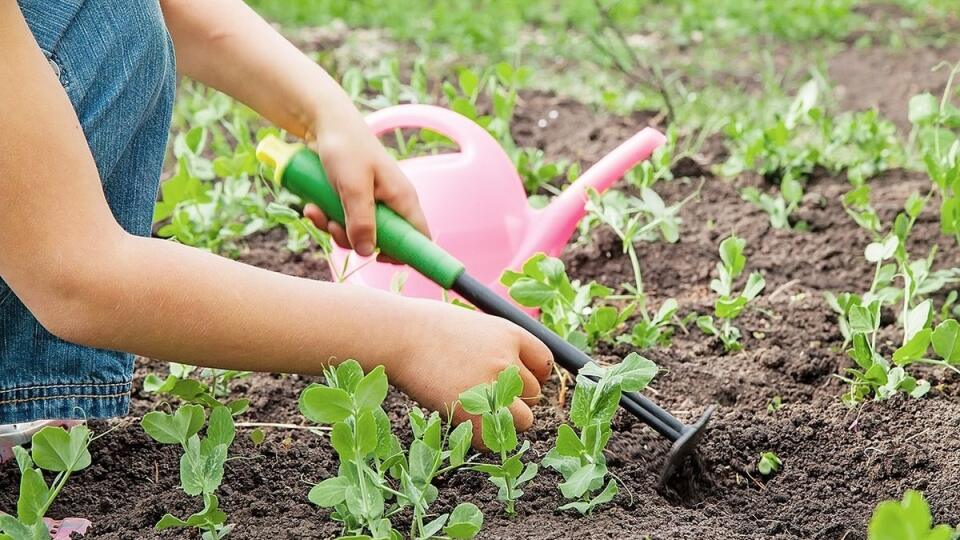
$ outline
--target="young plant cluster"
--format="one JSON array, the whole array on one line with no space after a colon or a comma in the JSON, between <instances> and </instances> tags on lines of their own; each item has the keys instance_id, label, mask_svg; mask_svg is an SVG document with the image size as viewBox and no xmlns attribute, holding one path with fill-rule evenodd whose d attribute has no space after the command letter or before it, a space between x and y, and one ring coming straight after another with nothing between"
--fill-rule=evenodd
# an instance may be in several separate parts
<instances>
[{"instance_id":1,"label":"young plant cluster","mask_svg":"<svg viewBox=\"0 0 960 540\"><path fill-rule=\"evenodd\" d=\"M908 239L927 199L915 193L908 198L903 211L897 215L888 234L880 236L866 247L864 257L875 266L870 289L862 295L850 293L826 294L827 302L838 315L838 323L846 343L852 345L847 351L858 367L848 369L844 379L850 386L843 398L845 403L853 405L867 398L886 399L901 391L915 397L921 397L929 391L930 383L915 378L907 371L910 365L920 363L938 365L960 373L960 351L955 351L960 345L960 324L949 316L951 304L956 300L956 294L949 295L938 312L929 297L960 278L956 271L933 270L936 247L924 258L912 260L908 248ZM883 309L893 309L903 336L900 345L890 354L877 347ZM935 356L928 356L931 346ZM879 219L866 221L879 224Z\"/></svg>"},{"instance_id":2,"label":"young plant cluster","mask_svg":"<svg viewBox=\"0 0 960 540\"><path fill-rule=\"evenodd\" d=\"M736 294L733 287L735 279L742 274L746 264L746 258L743 253L746 243L745 239L732 235L721 242L719 250L721 260L716 265L718 277L711 281L710 287L718 296L714 308L714 316L705 315L698 317L696 321L699 328L705 333L719 338L727 351L738 351L742 349L740 330L732 323L747 306L765 287L765 280L760 272L751 272L742 290Z\"/></svg>"},{"instance_id":3,"label":"young plant cluster","mask_svg":"<svg viewBox=\"0 0 960 540\"><path fill-rule=\"evenodd\" d=\"M277 128L265 127L254 131L253 125L258 121L255 113L217 92L194 85L183 92L176 111L175 122L178 132L173 138L172 150L176 163L174 175L164 181L160 186L161 199L155 207L153 219L158 235L189 245L230 256L237 256L241 250L241 241L252 234L284 226L288 234L286 248L298 253L314 243L327 252L330 247L329 236L289 207L299 204L298 198L284 191L276 191L259 177L259 166L255 156L256 142L269 134L279 135Z\"/></svg>"},{"instance_id":4,"label":"young plant cluster","mask_svg":"<svg viewBox=\"0 0 960 540\"><path fill-rule=\"evenodd\" d=\"M44 520L46 513L73 473L89 467L92 459L88 447L92 439L89 428L81 424L73 427L68 431L60 427L45 427L33 435L29 451L19 446L13 448L20 475L20 482L16 516L0 512L0 540L46 540L52 537ZM42 471L56 474L49 485Z\"/></svg>"},{"instance_id":5,"label":"young plant cluster","mask_svg":"<svg viewBox=\"0 0 960 540\"><path fill-rule=\"evenodd\" d=\"M429 510L439 494L432 481L440 475L465 465L472 435L472 423L464 422L452 429L449 420L444 428L438 412L426 417L419 408L412 409L409 419L414 438L408 449L403 449L381 405L387 395L388 381L381 365L365 375L357 361L349 360L325 370L326 383L310 385L300 396L300 410L305 417L320 424L331 425L330 440L340 460L338 475L324 480L312 488L308 496L311 502L325 508L333 508L331 518L343 524L343 534L352 538L431 538L441 533L448 538L472 538L481 528L483 515L472 503L461 503L448 514L433 516ZM410 532L405 535L393 527L391 519L407 509L413 514Z\"/></svg>"},{"instance_id":6,"label":"young plant cluster","mask_svg":"<svg viewBox=\"0 0 960 540\"><path fill-rule=\"evenodd\" d=\"M219 508L219 502L215 493L222 483L225 464L228 460L228 451L235 438L235 426L231 409L221 405L211 408L208 421L203 405L185 404L171 414L155 411L145 414L141 421L141 426L150 437L162 444L179 444L183 451L180 461L180 484L185 494L203 499L203 509L193 514L184 520L167 513L156 524L156 530L175 528L191 528L200 531L202 540L217 540L228 537L234 526L226 523L228 515ZM198 435L206 423L205 436Z\"/></svg>"},{"instance_id":7,"label":"young plant cluster","mask_svg":"<svg viewBox=\"0 0 960 540\"><path fill-rule=\"evenodd\" d=\"M766 193L754 187L745 188L742 193L744 199L756 205L768 214L772 227L806 229L806 224L790 218L803 199L805 182L818 166L835 173L844 172L855 188L863 185L866 180L885 170L902 165L906 156L897 139L895 126L872 111L829 115L824 107L818 105L821 82L812 79L802 87L785 113L758 120L740 119L728 126L727 134L731 142L731 155L719 170L724 176L734 177L748 170L756 171L769 181L779 182L779 189L772 193Z\"/></svg>"},{"instance_id":8,"label":"young plant cluster","mask_svg":"<svg viewBox=\"0 0 960 540\"><path fill-rule=\"evenodd\" d=\"M608 367L603 367L591 362L578 373L569 416L573 426L564 424L559 427L555 445L543 459L543 465L559 472L565 480L558 487L564 497L572 501L562 506L561 510L574 509L583 514L589 513L598 506L611 501L618 492L617 484L612 478L605 483L608 473L604 451L612 433L611 422L618 409L622 392L643 391L659 370L653 362L635 353L631 353L618 364Z\"/></svg>"},{"instance_id":9,"label":"young plant cluster","mask_svg":"<svg viewBox=\"0 0 960 540\"><path fill-rule=\"evenodd\" d=\"M413 408L408 416L413 438L407 449L403 447L382 407L389 385L382 365L364 374L358 362L349 360L325 370L325 384L312 384L300 394L300 413L318 424L332 426L329 439L340 460L338 474L317 484L309 491L308 500L321 507L333 509L330 517L342 524L344 538L473 538L482 527L483 515L473 503L460 503L448 514L436 515L430 511L439 494L434 482L437 478L460 468L485 474L494 486L508 516L516 514L516 503L523 495L522 486L538 475L539 464L522 460L530 449L530 441L520 442L510 407L522 394L523 384L517 365L504 369L493 382L478 385L461 393L457 404L467 413L480 417L482 443L493 455L490 461L468 456L473 434L472 420L453 426L451 413L444 423L436 412L426 416L420 408ZM564 478L558 489L570 502L559 509L575 509L584 513L612 500L618 491L615 481L607 480L608 472L603 451L612 433L610 424L618 408L621 391L641 391L658 372L654 363L634 353L615 366L601 367L592 363L583 368L578 377L570 415L574 427L561 426L556 443L542 463L559 472ZM403 511L412 515L410 530L404 533L395 528L393 520Z\"/></svg>"},{"instance_id":10,"label":"young plant cluster","mask_svg":"<svg viewBox=\"0 0 960 540\"><path fill-rule=\"evenodd\" d=\"M208 368L199 369L194 366L170 362L169 367L169 374L163 379L152 373L145 377L143 385L145 391L165 396L174 396L186 403L198 404L210 409L220 406L225 406L235 415L245 412L249 406L249 400L245 398L223 400L231 395L229 386L232 381L248 377L251 372Z\"/></svg>"},{"instance_id":11,"label":"young plant cluster","mask_svg":"<svg viewBox=\"0 0 960 540\"><path fill-rule=\"evenodd\" d=\"M914 127L912 137L916 140L922 159L932 183L932 194L936 193L940 201L940 226L943 233L953 237L960 246L960 108L951 103L953 84L956 76L960 71L960 62L952 67L943 95L939 99L928 93L917 95L911 99L909 107L909 118Z\"/></svg>"},{"instance_id":12,"label":"young plant cluster","mask_svg":"<svg viewBox=\"0 0 960 540\"><path fill-rule=\"evenodd\" d=\"M594 281L582 285L578 280L571 281L567 275L563 262L539 252L526 261L519 272L507 270L501 275L501 283L508 287L509 295L520 305L540 309L540 321L551 330L582 350L588 351L601 342L614 342L617 330L636 309L636 304L631 303L621 309L603 302L613 294L613 290Z\"/></svg>"}]
</instances>

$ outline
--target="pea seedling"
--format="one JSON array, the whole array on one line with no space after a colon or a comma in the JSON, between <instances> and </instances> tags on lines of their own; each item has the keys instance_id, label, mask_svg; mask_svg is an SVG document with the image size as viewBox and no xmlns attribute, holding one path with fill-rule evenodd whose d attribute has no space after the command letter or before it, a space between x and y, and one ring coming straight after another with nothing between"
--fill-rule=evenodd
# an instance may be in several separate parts
<instances>
[{"instance_id":1,"label":"pea seedling","mask_svg":"<svg viewBox=\"0 0 960 540\"><path fill-rule=\"evenodd\" d=\"M701 316L697 318L697 325L704 333L720 338L727 351L738 351L742 349L739 329L731 323L743 310L765 287L765 280L759 272L751 272L741 293L733 296L733 281L743 272L746 262L743 252L746 241L733 234L721 242L719 250L721 261L717 263L718 278L713 279L710 284L711 289L718 294L714 314L723 323L717 329L713 316Z\"/></svg>"},{"instance_id":2,"label":"pea seedling","mask_svg":"<svg viewBox=\"0 0 960 540\"><path fill-rule=\"evenodd\" d=\"M624 285L636 305L641 318L634 326L630 334L618 337L618 341L628 343L634 347L645 348L668 344L672 333L672 318L678 308L674 299L665 300L658 311L652 314L648 311L642 276L642 271L635 244L639 240L654 241L659 237L672 244L678 241L681 221L678 215L681 208L699 194L699 189L678 203L668 207L659 195L649 187L640 186L640 197L629 197L615 190L600 195L594 190L588 191L587 216L581 227L582 233L601 223L607 225L620 239L623 252L628 255L634 275L633 283Z\"/></svg>"},{"instance_id":3,"label":"pea seedling","mask_svg":"<svg viewBox=\"0 0 960 540\"><path fill-rule=\"evenodd\" d=\"M203 509L184 520L167 513L156 524L157 531L172 528L194 528L200 530L203 540L217 540L227 537L235 526L226 524L227 516L219 507L219 502L215 493L222 481L229 448L235 437L235 427L231 410L224 406L216 406L211 410L208 423L204 407L194 404L185 404L172 414L155 411L145 414L140 425L150 437L162 444L180 444L183 450L180 462L180 477L181 487L189 496L202 496L204 504ZM199 433L207 423L205 435L202 439Z\"/></svg>"},{"instance_id":4,"label":"pea seedling","mask_svg":"<svg viewBox=\"0 0 960 540\"><path fill-rule=\"evenodd\" d=\"M481 416L482 428L482 439L485 446L500 457L500 464L474 464L471 469L489 475L489 480L499 488L497 498L506 503L506 512L511 515L515 514L515 503L524 493L519 487L533 478L537 474L538 468L537 464L532 462L523 465L521 458L530 446L529 441L524 441L517 452L518 440L513 418L508 408L521 393L523 386L518 367L513 364L499 374L495 382L478 385L460 394L460 404L467 413Z\"/></svg>"},{"instance_id":5,"label":"pea seedling","mask_svg":"<svg viewBox=\"0 0 960 540\"><path fill-rule=\"evenodd\" d=\"M782 463L780 458L773 452L762 452L756 468L763 476L768 476L780 470Z\"/></svg>"},{"instance_id":6,"label":"pea seedling","mask_svg":"<svg viewBox=\"0 0 960 540\"><path fill-rule=\"evenodd\" d=\"M881 502L876 508L870 521L868 529L868 540L900 540L904 538L910 538L920 540L950 540L956 537L957 530L947 524L933 525L933 521L928 504L920 492L908 489L904 494L902 501L892 500Z\"/></svg>"},{"instance_id":7,"label":"pea seedling","mask_svg":"<svg viewBox=\"0 0 960 540\"><path fill-rule=\"evenodd\" d=\"M615 331L634 311L635 305L631 304L621 309L606 305L596 305L597 301L605 299L612 293L611 289L595 282L581 285L579 281L571 281L565 271L564 264L558 259L538 253L526 261L519 272L505 271L501 277L501 283L507 286L510 296L521 305L540 309L540 319L550 329L582 350L589 350L600 341L612 341Z\"/></svg>"},{"instance_id":8,"label":"pea seedling","mask_svg":"<svg viewBox=\"0 0 960 540\"><path fill-rule=\"evenodd\" d=\"M334 509L331 517L344 524L344 534L380 538L403 538L390 521L391 517L409 507L413 515L409 537L414 539L431 538L442 530L449 538L472 538L482 526L482 515L477 507L470 503L459 504L450 514L443 514L427 522L430 507L439 494L432 482L437 476L468 463L465 458L470 446L472 427L468 421L451 430L452 425L448 420L446 429L442 428L439 413L426 417L418 407L410 411L409 418L414 437L407 454L402 448L381 405L387 394L388 380L381 365L365 375L357 361L349 360L325 370L326 385L315 384L303 391L300 400L300 411L310 420L323 424L333 424L330 440L340 459L339 474L314 486L307 497L318 506Z\"/></svg>"},{"instance_id":9,"label":"pea seedling","mask_svg":"<svg viewBox=\"0 0 960 540\"><path fill-rule=\"evenodd\" d=\"M630 353L621 363L605 368L591 362L579 371L569 416L575 428L563 423L559 428L555 445L543 459L542 464L559 472L565 480L558 487L565 498L574 500L560 507L561 510L574 509L583 514L589 513L598 506L611 501L618 492L617 483L612 478L604 485L608 472L603 452L612 433L611 422L617 411L622 391L635 392L644 389L659 370L653 362L635 353Z\"/></svg>"},{"instance_id":10,"label":"pea seedling","mask_svg":"<svg viewBox=\"0 0 960 540\"><path fill-rule=\"evenodd\" d=\"M176 396L184 402L201 405L208 409L212 409L218 406L226 406L234 415L241 414L249 407L249 399L233 399L226 402L220 400L230 395L229 385L231 381L248 377L251 373L247 371L224 370L207 368L199 369L190 365L175 363L169 363L169 375L164 379L160 379L156 374L148 374L144 380L144 390L151 393Z\"/></svg>"},{"instance_id":11,"label":"pea seedling","mask_svg":"<svg viewBox=\"0 0 960 540\"><path fill-rule=\"evenodd\" d=\"M43 517L66 484L72 473L82 470L91 464L91 456L88 447L92 439L89 428L84 425L76 425L68 431L60 427L45 427L33 435L30 451L18 446L13 449L21 476L16 516L0 512L0 540L42 540L51 538ZM41 471L47 471L56 473L52 483L48 485Z\"/></svg>"}]
</instances>

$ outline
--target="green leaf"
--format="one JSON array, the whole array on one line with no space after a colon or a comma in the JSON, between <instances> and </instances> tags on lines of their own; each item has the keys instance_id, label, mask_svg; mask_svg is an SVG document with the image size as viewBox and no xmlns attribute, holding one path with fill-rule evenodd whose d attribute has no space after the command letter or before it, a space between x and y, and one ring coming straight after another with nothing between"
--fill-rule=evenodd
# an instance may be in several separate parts
<instances>
[{"instance_id":1,"label":"green leaf","mask_svg":"<svg viewBox=\"0 0 960 540\"><path fill-rule=\"evenodd\" d=\"M457 505L451 513L444 529L444 534L450 538L459 539L472 539L480 530L483 523L483 515L479 508L473 503L466 502Z\"/></svg>"},{"instance_id":2,"label":"green leaf","mask_svg":"<svg viewBox=\"0 0 960 540\"><path fill-rule=\"evenodd\" d=\"M432 538L442 529L448 518L448 514L442 514L424 525L420 531L421 535L417 538Z\"/></svg>"},{"instance_id":3,"label":"green leaf","mask_svg":"<svg viewBox=\"0 0 960 540\"><path fill-rule=\"evenodd\" d=\"M472 421L468 420L459 424L450 434L448 438L448 445L450 453L448 458L450 465L455 467L461 465L464 461L471 444L472 438Z\"/></svg>"},{"instance_id":4,"label":"green leaf","mask_svg":"<svg viewBox=\"0 0 960 540\"><path fill-rule=\"evenodd\" d=\"M251 441L255 446L259 446L263 444L265 440L266 436L265 431L261 428L256 428L248 434Z\"/></svg>"},{"instance_id":5,"label":"green leaf","mask_svg":"<svg viewBox=\"0 0 960 540\"><path fill-rule=\"evenodd\" d=\"M41 472L37 469L30 468L25 470L21 474L19 497L17 503L17 515L20 522L26 525L30 526L42 520L49 493L48 488Z\"/></svg>"},{"instance_id":6,"label":"green leaf","mask_svg":"<svg viewBox=\"0 0 960 540\"><path fill-rule=\"evenodd\" d=\"M208 440L201 442L198 436L194 435L188 440L180 461L180 468L181 486L188 495L194 496L213 493L219 486L222 481L224 471L223 467L227 457L227 445L214 445Z\"/></svg>"},{"instance_id":7,"label":"green leaf","mask_svg":"<svg viewBox=\"0 0 960 540\"><path fill-rule=\"evenodd\" d=\"M748 299L743 296L738 296L733 298L719 297L715 303L715 316L724 319L734 319L740 314L748 303Z\"/></svg>"},{"instance_id":8,"label":"green leaf","mask_svg":"<svg viewBox=\"0 0 960 540\"><path fill-rule=\"evenodd\" d=\"M590 506L592 510L594 507L611 502L618 492L618 487L615 481L611 478L606 485L603 491L590 500Z\"/></svg>"},{"instance_id":9,"label":"green leaf","mask_svg":"<svg viewBox=\"0 0 960 540\"><path fill-rule=\"evenodd\" d=\"M894 255L899 244L899 239L894 235L890 235L882 242L874 242L868 245L865 251L865 258L870 262L877 263L890 258Z\"/></svg>"},{"instance_id":10,"label":"green leaf","mask_svg":"<svg viewBox=\"0 0 960 540\"><path fill-rule=\"evenodd\" d=\"M868 533L868 540L949 540L953 535L953 528L945 524L932 527L932 519L928 505L920 492L909 490L905 493L902 501L886 501L879 504L875 510L869 524Z\"/></svg>"},{"instance_id":11,"label":"green leaf","mask_svg":"<svg viewBox=\"0 0 960 540\"><path fill-rule=\"evenodd\" d=\"M409 457L409 471L411 479L418 485L424 485L431 481L438 456L438 452L420 440L415 440L410 444Z\"/></svg>"},{"instance_id":12,"label":"green leaf","mask_svg":"<svg viewBox=\"0 0 960 540\"><path fill-rule=\"evenodd\" d=\"M762 452L757 467L759 472L764 475L769 475L777 471L781 468L782 463L779 457L774 452Z\"/></svg>"},{"instance_id":13,"label":"green leaf","mask_svg":"<svg viewBox=\"0 0 960 540\"><path fill-rule=\"evenodd\" d=\"M724 265L728 270L732 277L738 276L742 271L745 265L746 259L742 253L746 243L744 239L740 238L735 235L732 235L722 241L719 248L719 253Z\"/></svg>"},{"instance_id":14,"label":"green leaf","mask_svg":"<svg viewBox=\"0 0 960 540\"><path fill-rule=\"evenodd\" d=\"M895 351L892 358L896 365L903 366L920 359L924 357L928 349L931 340L932 330L927 327L918 332L906 343Z\"/></svg>"},{"instance_id":15,"label":"green leaf","mask_svg":"<svg viewBox=\"0 0 960 540\"><path fill-rule=\"evenodd\" d=\"M352 483L345 477L338 476L326 479L313 487L308 494L308 499L314 504L324 508L328 508L336 506L344 502L346 489Z\"/></svg>"},{"instance_id":16,"label":"green leaf","mask_svg":"<svg viewBox=\"0 0 960 540\"><path fill-rule=\"evenodd\" d=\"M369 411L362 414L357 420L356 425L356 446L359 457L363 457L372 452L376 449L378 442L378 428L373 413Z\"/></svg>"},{"instance_id":17,"label":"green leaf","mask_svg":"<svg viewBox=\"0 0 960 540\"><path fill-rule=\"evenodd\" d=\"M324 424L333 424L343 421L353 413L353 401L350 396L345 390L318 385L310 387L303 391L300 398L300 411L307 418L317 423Z\"/></svg>"},{"instance_id":18,"label":"green leaf","mask_svg":"<svg viewBox=\"0 0 960 540\"><path fill-rule=\"evenodd\" d=\"M921 330L927 325L932 307L932 301L928 299L924 301L908 311L905 322L904 320L905 341L909 341Z\"/></svg>"},{"instance_id":19,"label":"green leaf","mask_svg":"<svg viewBox=\"0 0 960 540\"><path fill-rule=\"evenodd\" d=\"M610 379L610 383L614 385L619 385L624 391L633 392L639 391L646 387L658 372L658 367L654 362L632 351L620 363L613 366L608 370L607 375Z\"/></svg>"},{"instance_id":20,"label":"green leaf","mask_svg":"<svg viewBox=\"0 0 960 540\"><path fill-rule=\"evenodd\" d=\"M940 323L933 332L931 340L935 352L945 361L950 364L956 364L960 363L960 324L954 319L949 319Z\"/></svg>"},{"instance_id":21,"label":"green leaf","mask_svg":"<svg viewBox=\"0 0 960 540\"><path fill-rule=\"evenodd\" d=\"M509 289L509 293L511 297L520 304L527 307L541 307L556 298L559 293L550 285L536 281L530 278L525 277L517 280Z\"/></svg>"},{"instance_id":22,"label":"green leaf","mask_svg":"<svg viewBox=\"0 0 960 540\"><path fill-rule=\"evenodd\" d=\"M569 425L563 424L558 427L558 434L555 447L558 453L563 456L578 457L585 452L585 448L583 444L572 428Z\"/></svg>"},{"instance_id":23,"label":"green leaf","mask_svg":"<svg viewBox=\"0 0 960 540\"><path fill-rule=\"evenodd\" d=\"M388 381L383 366L377 366L366 375L357 385L354 394L354 399L358 410L362 411L373 409L379 407L386 397L388 389Z\"/></svg>"},{"instance_id":24,"label":"green leaf","mask_svg":"<svg viewBox=\"0 0 960 540\"><path fill-rule=\"evenodd\" d=\"M205 420L204 408L199 405L182 405L173 415L158 411L154 411L146 414L141 421L141 426L150 437L162 444L178 444L185 445L189 438L199 432Z\"/></svg>"},{"instance_id":25,"label":"green leaf","mask_svg":"<svg viewBox=\"0 0 960 540\"><path fill-rule=\"evenodd\" d=\"M233 419L232 412L227 407L219 406L214 408L211 412L206 433L206 437L214 445L222 444L229 447L233 443L235 436L235 425Z\"/></svg>"},{"instance_id":26,"label":"green leaf","mask_svg":"<svg viewBox=\"0 0 960 540\"><path fill-rule=\"evenodd\" d=\"M466 413L477 415L491 411L490 404L487 395L487 391L488 385L483 384L470 388L459 395L459 403Z\"/></svg>"},{"instance_id":27,"label":"green leaf","mask_svg":"<svg viewBox=\"0 0 960 540\"><path fill-rule=\"evenodd\" d=\"M91 455L87 448L90 437L90 430L86 425L80 424L71 428L69 432L60 427L46 426L32 436L32 457L37 466L45 470L57 472L82 470L91 464Z\"/></svg>"},{"instance_id":28,"label":"green leaf","mask_svg":"<svg viewBox=\"0 0 960 540\"><path fill-rule=\"evenodd\" d=\"M558 486L561 492L565 498L572 499L580 498L588 491L598 478L602 479L605 474L605 467L593 463L584 465L580 468L568 479Z\"/></svg>"},{"instance_id":29,"label":"green leaf","mask_svg":"<svg viewBox=\"0 0 960 540\"><path fill-rule=\"evenodd\" d=\"M189 527L189 524L185 521L172 515L173 514L165 513L155 525L155 530L163 530L173 528L180 528Z\"/></svg>"},{"instance_id":30,"label":"green leaf","mask_svg":"<svg viewBox=\"0 0 960 540\"><path fill-rule=\"evenodd\" d=\"M505 408L501 408L493 413L484 413L482 417L482 439L487 448L494 452L511 451L517 446L518 442L516 431L511 413Z\"/></svg>"},{"instance_id":31,"label":"green leaf","mask_svg":"<svg viewBox=\"0 0 960 540\"><path fill-rule=\"evenodd\" d=\"M348 359L336 367L336 387L343 389L349 393L353 393L364 376L362 368L356 360L352 359Z\"/></svg>"},{"instance_id":32,"label":"green leaf","mask_svg":"<svg viewBox=\"0 0 960 540\"><path fill-rule=\"evenodd\" d=\"M511 365L499 373L495 385L495 402L498 407L509 407L517 397L519 397L523 389L523 383L519 373L519 367L515 365Z\"/></svg>"},{"instance_id":33,"label":"green leaf","mask_svg":"<svg viewBox=\"0 0 960 540\"><path fill-rule=\"evenodd\" d=\"M330 440L332 445L337 452L341 461L349 461L353 460L355 456L353 431L345 422L340 422L334 425L330 433Z\"/></svg>"},{"instance_id":34,"label":"green leaf","mask_svg":"<svg viewBox=\"0 0 960 540\"><path fill-rule=\"evenodd\" d=\"M936 97L929 93L924 93L912 97L909 102L909 109L908 117L911 123L917 125L928 124L934 122L939 115L939 101Z\"/></svg>"}]
</instances>

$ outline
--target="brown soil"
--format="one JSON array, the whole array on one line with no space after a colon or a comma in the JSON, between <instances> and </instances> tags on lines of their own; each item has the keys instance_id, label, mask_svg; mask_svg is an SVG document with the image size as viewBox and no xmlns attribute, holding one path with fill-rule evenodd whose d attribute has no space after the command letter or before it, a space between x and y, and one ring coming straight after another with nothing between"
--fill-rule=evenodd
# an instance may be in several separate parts
<instances>
[{"instance_id":1,"label":"brown soil","mask_svg":"<svg viewBox=\"0 0 960 540\"><path fill-rule=\"evenodd\" d=\"M713 403L720 407L700 448L705 472L680 500L657 493L656 481L666 446L652 431L625 414L618 417L609 450L611 469L625 484L616 501L586 517L555 511L561 503L555 474L546 471L530 484L513 520L503 516L492 485L473 473L459 473L440 479L440 512L463 500L477 503L486 515L482 538L523 538L792 539L862 539L873 506L910 488L923 490L938 522L957 522L960 510L960 380L936 369L920 370L935 388L922 400L898 398L848 409L838 401L845 387L834 376L848 366L834 316L821 298L824 291L862 291L870 283L870 269L861 256L868 239L844 213L838 198L847 188L844 178L826 177L812 181L799 216L811 225L811 233L773 230L764 214L739 198L737 187L760 182L747 175L733 184L708 176L699 197L682 211L683 229L679 244L640 244L646 284L654 304L675 296L686 313L711 311L711 280L718 241L733 230L748 240L748 269L764 272L768 290L737 323L744 332L745 351L730 355L694 328L678 332L671 346L644 352L664 369L647 394L688 422ZM50 513L54 516L84 516L95 522L88 539L164 539L188 537L182 531L158 533L151 528L165 511L183 517L201 508L178 489L177 448L155 444L138 428L137 417L164 404L138 390L144 374L165 370L157 361L139 362L131 418L90 423L96 431L114 430L92 445L93 465L73 478ZM239 437L220 492L222 506L237 527L231 539L329 538L339 531L327 514L306 502L309 486L335 473L336 461L327 440L303 431L269 430L265 444L255 448L246 436ZM613 119L554 96L536 94L521 101L515 137L522 143L545 147L551 156L593 161L646 122L646 117ZM234 384L235 393L252 399L251 409L240 421L300 423L295 397L312 379L290 375L256 375ZM571 244L563 257L573 277L616 285L628 280L630 269L610 231L597 230L589 243ZM243 261L318 280L328 276L323 264L311 254L292 255L282 250L279 238L269 235L253 239ZM924 177L896 170L873 181L875 207L889 220L912 190L924 188ZM532 457L545 454L565 414L552 405L556 382L546 387L547 400L537 408L537 423L526 436L533 444ZM915 230L913 254L920 257L934 242L941 246L939 267L960 265L957 246L940 236L932 209L923 215ZM0 509L13 510L18 474L8 465L0 476ZM763 479L754 468L761 451L775 451L784 461L783 471ZM657 186L667 200L679 200L697 187L697 178ZM386 404L401 433L407 430L401 419L412 401L393 391ZM630 351L626 346L602 349L600 360L615 361ZM782 395L785 407L773 415L765 411L769 399ZM560 115L544 129L535 126L554 108Z\"/></svg>"},{"instance_id":2,"label":"brown soil","mask_svg":"<svg viewBox=\"0 0 960 540\"><path fill-rule=\"evenodd\" d=\"M942 94L949 75L950 68L944 67L932 72L934 67L943 62L955 63L960 61L960 46L955 44L942 48L916 48L906 49L850 47L830 59L828 69L829 77L836 82L836 92L842 106L851 109L877 108L883 115L891 119L904 132L909 131L908 104L911 97L924 92L930 92L937 96Z\"/></svg>"}]
</instances>

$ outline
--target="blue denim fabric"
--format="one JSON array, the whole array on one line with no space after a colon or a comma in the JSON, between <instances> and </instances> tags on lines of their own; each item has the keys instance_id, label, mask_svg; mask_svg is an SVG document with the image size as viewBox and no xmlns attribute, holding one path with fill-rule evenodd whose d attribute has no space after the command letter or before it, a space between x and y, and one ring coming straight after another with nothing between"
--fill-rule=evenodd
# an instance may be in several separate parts
<instances>
[{"instance_id":1,"label":"blue denim fabric","mask_svg":"<svg viewBox=\"0 0 960 540\"><path fill-rule=\"evenodd\" d=\"M173 49L157 0L17 0L31 30L64 87L77 114L98 169L109 206L119 223L130 233L143 236L150 235L152 216L172 110L176 79ZM0 279L0 423L15 423L41 419L99 418L123 415L128 411L134 356L125 353L87 348L61 340L46 331ZM39 159L58 159L54 156L35 156ZM42 179L55 182L67 179Z\"/></svg>"}]
</instances>

